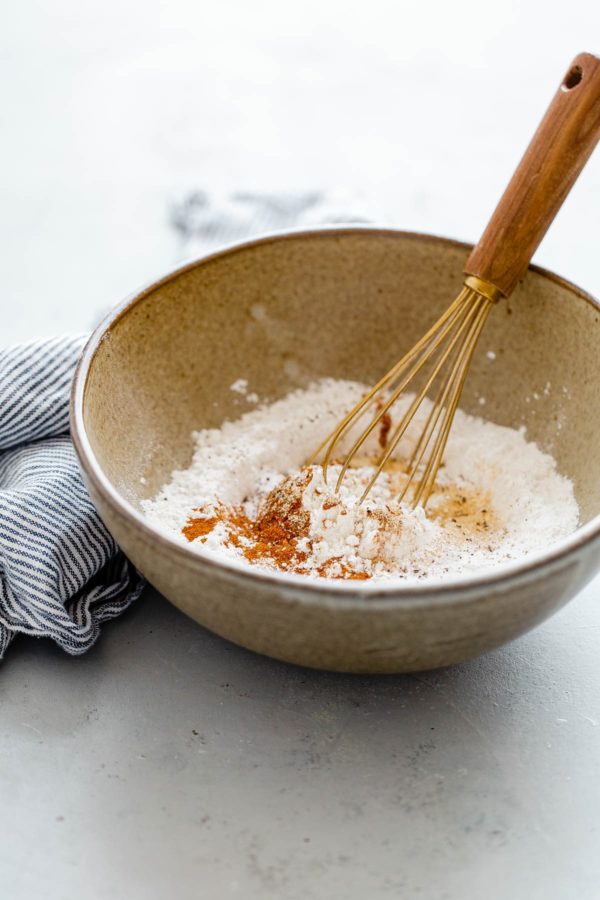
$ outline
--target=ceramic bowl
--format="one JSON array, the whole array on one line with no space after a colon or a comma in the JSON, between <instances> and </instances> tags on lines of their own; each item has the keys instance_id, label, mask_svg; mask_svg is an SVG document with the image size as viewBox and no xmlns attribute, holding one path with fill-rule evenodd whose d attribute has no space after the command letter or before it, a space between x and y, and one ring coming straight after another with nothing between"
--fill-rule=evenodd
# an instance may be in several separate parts
<instances>
[{"instance_id":1,"label":"ceramic bowl","mask_svg":"<svg viewBox=\"0 0 600 900\"><path fill-rule=\"evenodd\" d=\"M581 527L571 536L537 554L472 575L448 578L444 583L411 585L304 580L301 576L262 573L232 562L218 561L158 532L140 514L140 501L155 494L174 468L186 467L192 456L192 430L215 426L244 412L248 403L229 387L242 376L263 399L272 400L327 375L373 383L433 322L458 292L468 245L431 236L360 227L278 234L235 246L182 267L122 304L97 328L82 354L72 394L72 434L90 493L106 525L134 564L167 599L207 628L245 647L295 664L348 672L399 672L433 668L465 660L511 640L543 620L574 596L600 567L600 400L600 310L594 298L549 272L532 267L510 302L500 302L486 324L463 396L462 407L501 424L527 428L528 437L555 456L560 471L572 479L581 511Z\"/></svg>"}]
</instances>

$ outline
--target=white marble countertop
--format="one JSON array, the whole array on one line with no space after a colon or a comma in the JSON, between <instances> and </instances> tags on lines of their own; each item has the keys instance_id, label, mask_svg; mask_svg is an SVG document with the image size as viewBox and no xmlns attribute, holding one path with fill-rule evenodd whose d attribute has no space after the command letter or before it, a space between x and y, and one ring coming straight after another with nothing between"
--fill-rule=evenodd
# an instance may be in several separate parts
<instances>
[{"instance_id":1,"label":"white marble countertop","mask_svg":"<svg viewBox=\"0 0 600 900\"><path fill-rule=\"evenodd\" d=\"M575 602L533 633L479 660L441 672L401 677L369 678L324 674L285 666L234 647L189 621L150 589L124 618L108 625L93 652L73 660L45 643L21 638L11 647L1 671L0 790L0 881L6 898L226 898L420 898L424 900L597 900L600 893L600 583L597 579ZM600 11L595 0L582 0L572 15L558 2L409 4L376 0L357 9L341 1L185 3L5 0L0 38L0 276L4 343L62 331L87 331L107 308L194 249L172 225L174 206L192 191L333 189L371 219L474 241L570 59L599 33ZM595 154L535 259L600 296L599 228L600 154Z\"/></svg>"},{"instance_id":2,"label":"white marble countertop","mask_svg":"<svg viewBox=\"0 0 600 900\"><path fill-rule=\"evenodd\" d=\"M533 633L481 659L451 669L408 676L365 677L319 673L282 664L237 648L199 627L150 590L124 618L108 625L92 652L74 661L46 643L18 639L3 664L1 679L0 792L3 823L0 862L3 895L7 898L177 900L349 898L425 898L433 900L597 900L600 881L600 664L600 581L596 581L571 605Z\"/></svg>"}]
</instances>

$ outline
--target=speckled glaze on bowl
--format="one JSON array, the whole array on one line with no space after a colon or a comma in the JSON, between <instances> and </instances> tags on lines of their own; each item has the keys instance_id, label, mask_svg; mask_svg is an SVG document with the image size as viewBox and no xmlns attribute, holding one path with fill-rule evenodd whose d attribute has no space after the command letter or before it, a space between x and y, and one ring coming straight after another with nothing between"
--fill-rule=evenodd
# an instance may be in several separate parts
<instances>
[{"instance_id":1,"label":"speckled glaze on bowl","mask_svg":"<svg viewBox=\"0 0 600 900\"><path fill-rule=\"evenodd\" d=\"M283 574L268 575L234 563L218 562L156 531L140 514L140 500L154 495L174 467L186 467L192 456L191 430L219 425L226 418L237 417L248 405L229 386L242 376L262 398L272 400L319 377L334 376L374 382L446 307L459 288L468 246L431 236L360 227L285 233L238 245L185 266L133 297L115 310L93 334L79 364L72 395L72 434L89 490L106 525L133 562L168 599L201 624L232 641L281 660L331 670L380 673L421 670L463 661L504 643L536 625L573 597L600 567L600 414L600 310L594 298L550 273L533 267L509 303L501 302L490 317L479 346L461 406L501 424L526 425L529 437L556 457L560 471L572 478L583 517L578 531L545 552L468 577L408 587L362 582L314 582Z\"/></svg>"}]
</instances>

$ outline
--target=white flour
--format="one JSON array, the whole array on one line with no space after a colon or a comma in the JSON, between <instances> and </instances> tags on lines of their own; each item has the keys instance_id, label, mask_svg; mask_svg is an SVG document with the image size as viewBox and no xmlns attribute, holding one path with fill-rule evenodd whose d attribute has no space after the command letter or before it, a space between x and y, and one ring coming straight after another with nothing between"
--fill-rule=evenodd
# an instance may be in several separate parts
<instances>
[{"instance_id":1,"label":"white flour","mask_svg":"<svg viewBox=\"0 0 600 900\"><path fill-rule=\"evenodd\" d=\"M437 486L425 512L396 501L404 477L399 468L382 474L361 506L358 500L372 470L370 462L379 447L374 433L363 464L348 471L338 494L333 493L339 467L331 465L326 486L320 466L300 470L322 439L365 392L365 385L344 381L324 380L272 404L253 409L234 422L195 434L196 448L190 468L175 473L154 499L143 503L145 514L156 526L176 536L201 552L236 558L264 569L281 569L325 577L421 579L478 570L541 549L577 528L578 510L570 481L557 473L554 460L525 439L524 433L457 412ZM418 420L395 453L399 460L407 458L419 429ZM246 384L238 381L231 389L246 393Z\"/></svg>"}]
</instances>

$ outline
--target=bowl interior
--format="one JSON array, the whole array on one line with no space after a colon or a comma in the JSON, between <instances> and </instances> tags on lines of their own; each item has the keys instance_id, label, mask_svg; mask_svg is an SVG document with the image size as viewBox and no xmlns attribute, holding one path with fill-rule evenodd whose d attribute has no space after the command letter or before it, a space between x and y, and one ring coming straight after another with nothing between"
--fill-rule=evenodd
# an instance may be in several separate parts
<instances>
[{"instance_id":1,"label":"bowl interior","mask_svg":"<svg viewBox=\"0 0 600 900\"><path fill-rule=\"evenodd\" d=\"M414 343L457 294L467 247L437 238L377 230L347 229L289 235L239 247L189 267L143 293L110 323L92 358L85 389L84 420L91 447L102 469L120 493L134 505L154 494L175 467L186 467L192 455L192 430L217 426L226 418L236 417L249 408L247 401L229 388L240 377L263 399L274 399L324 376L351 378L372 384ZM500 424L526 426L528 436L555 456L560 471L573 480L584 523L600 511L600 416L596 415L598 382L600 377L599 310L575 288L533 269L509 302L500 302L490 316L474 358L461 406Z\"/></svg>"}]
</instances>

